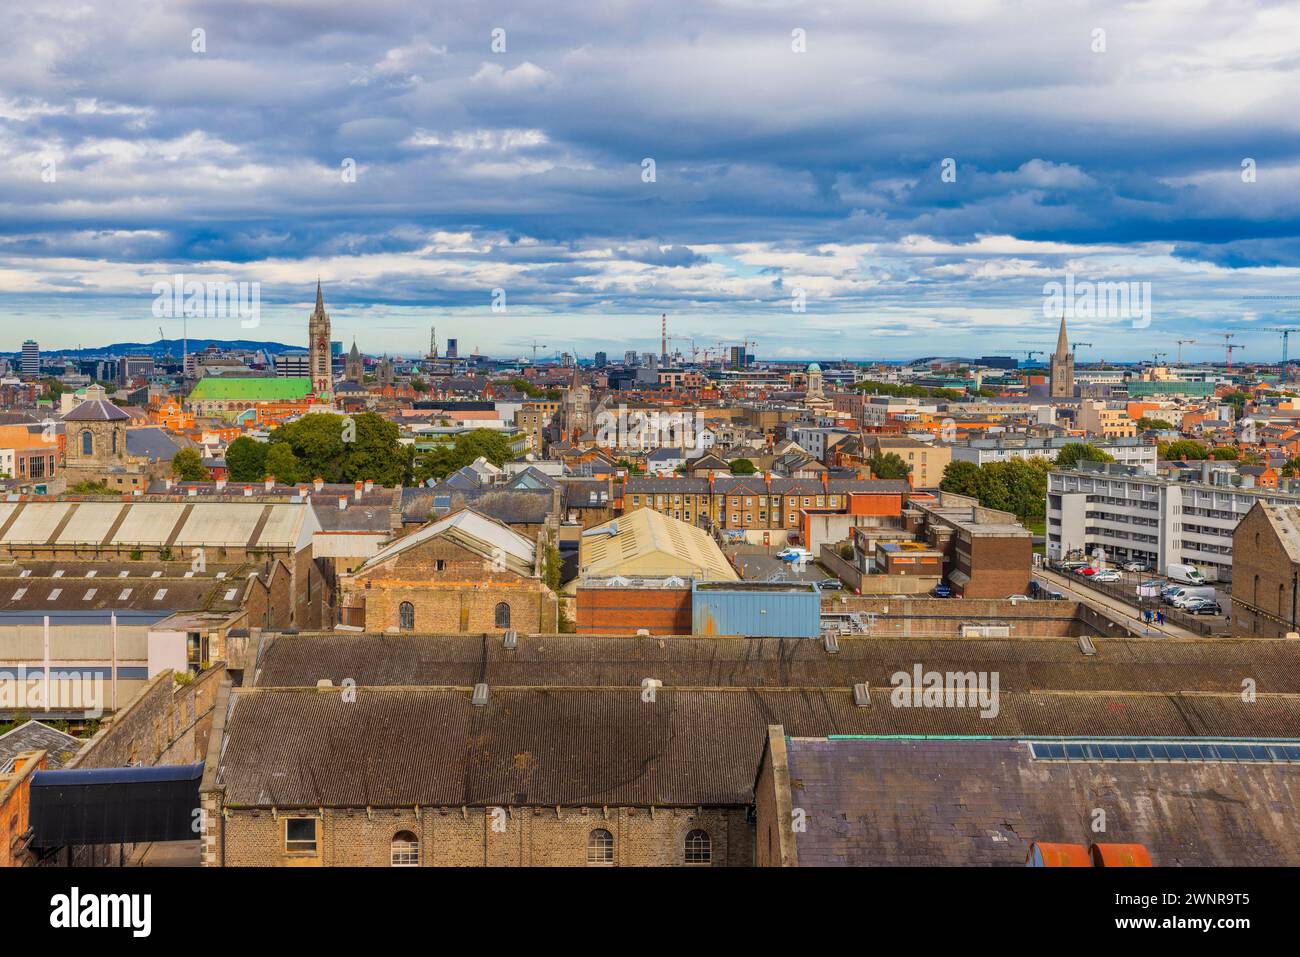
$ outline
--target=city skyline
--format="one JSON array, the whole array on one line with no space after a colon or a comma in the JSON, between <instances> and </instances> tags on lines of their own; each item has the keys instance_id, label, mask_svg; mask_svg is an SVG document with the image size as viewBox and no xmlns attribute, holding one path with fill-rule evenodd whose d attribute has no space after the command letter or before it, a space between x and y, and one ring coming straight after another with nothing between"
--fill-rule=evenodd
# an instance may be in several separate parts
<instances>
[{"instance_id":1,"label":"city skyline","mask_svg":"<svg viewBox=\"0 0 1300 957\"><path fill-rule=\"evenodd\" d=\"M87 343L181 337L180 322L153 314L154 284L174 277L259 284L262 306L256 329L191 321L191 336L300 342L317 275L324 281L337 337L375 353L419 354L432 324L486 355L520 355L535 338L563 352L655 350L660 312L669 314L670 334L705 341L755 339L764 358L906 358L938 352L977 355L1051 346L1058 322L1045 307L1053 282L1147 283L1146 316L1071 317L1071 336L1094 344L1079 359L1138 360L1186 338L1185 360L1221 358L1221 332L1246 347L1236 361L1276 361L1282 345L1269 328L1290 325L1300 268L1300 140L1288 96L1297 72L1288 47L1300 14L1277 4L1201 5L1194 19L1116 4L1081 10L913 3L904 11L861 11L846 3L797 12L702 3L630 22L575 6L535 20L501 2L467 11L421 11L402 3L324 3L310 22L290 6L215 3L150 11L143 31L133 17L80 8L58 15L16 10L5 40L0 103L0 331L15 345L37 328L51 351Z\"/></svg>"}]
</instances>

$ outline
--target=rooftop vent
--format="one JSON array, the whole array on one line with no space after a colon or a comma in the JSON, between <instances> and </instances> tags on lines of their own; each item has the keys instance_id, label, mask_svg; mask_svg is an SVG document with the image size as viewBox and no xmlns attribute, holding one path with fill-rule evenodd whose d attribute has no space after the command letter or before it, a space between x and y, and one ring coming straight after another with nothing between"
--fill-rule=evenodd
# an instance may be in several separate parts
<instances>
[{"instance_id":1,"label":"rooftop vent","mask_svg":"<svg viewBox=\"0 0 1300 957\"><path fill-rule=\"evenodd\" d=\"M869 692L869 683L857 683L853 685L854 702L856 707L870 707L871 703Z\"/></svg>"},{"instance_id":2,"label":"rooftop vent","mask_svg":"<svg viewBox=\"0 0 1300 957\"><path fill-rule=\"evenodd\" d=\"M471 704L476 707L486 707L489 701L489 686L485 683L475 683Z\"/></svg>"},{"instance_id":3,"label":"rooftop vent","mask_svg":"<svg viewBox=\"0 0 1300 957\"><path fill-rule=\"evenodd\" d=\"M332 688L333 684L332 680L328 678L320 678L316 683L316 688Z\"/></svg>"},{"instance_id":4,"label":"rooftop vent","mask_svg":"<svg viewBox=\"0 0 1300 957\"><path fill-rule=\"evenodd\" d=\"M839 652L839 644L838 635L833 632L829 632L824 635L824 649L829 654L835 654Z\"/></svg>"},{"instance_id":5,"label":"rooftop vent","mask_svg":"<svg viewBox=\"0 0 1300 957\"><path fill-rule=\"evenodd\" d=\"M1081 652L1086 656L1092 656L1096 654L1096 648L1093 642L1089 636L1084 635L1078 638L1078 645Z\"/></svg>"},{"instance_id":6,"label":"rooftop vent","mask_svg":"<svg viewBox=\"0 0 1300 957\"><path fill-rule=\"evenodd\" d=\"M506 631L504 638L504 647L508 650L515 650L518 646L518 632L514 629L510 629Z\"/></svg>"}]
</instances>

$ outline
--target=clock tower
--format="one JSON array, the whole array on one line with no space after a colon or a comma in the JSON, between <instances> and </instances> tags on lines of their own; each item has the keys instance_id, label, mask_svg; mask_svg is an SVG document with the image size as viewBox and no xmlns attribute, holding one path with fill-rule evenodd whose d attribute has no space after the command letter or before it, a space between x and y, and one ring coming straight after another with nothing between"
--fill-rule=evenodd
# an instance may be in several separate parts
<instances>
[{"instance_id":1,"label":"clock tower","mask_svg":"<svg viewBox=\"0 0 1300 957\"><path fill-rule=\"evenodd\" d=\"M318 399L328 401L332 392L332 375L331 334L330 319L324 308L321 285L318 279L315 308L309 320L309 364L311 377L312 391Z\"/></svg>"}]
</instances>

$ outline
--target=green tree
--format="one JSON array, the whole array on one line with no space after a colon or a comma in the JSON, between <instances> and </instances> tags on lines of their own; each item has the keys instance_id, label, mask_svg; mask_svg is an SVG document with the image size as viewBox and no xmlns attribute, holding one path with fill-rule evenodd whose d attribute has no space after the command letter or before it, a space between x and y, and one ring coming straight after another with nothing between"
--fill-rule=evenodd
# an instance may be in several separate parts
<instances>
[{"instance_id":1,"label":"green tree","mask_svg":"<svg viewBox=\"0 0 1300 957\"><path fill-rule=\"evenodd\" d=\"M973 462L953 460L946 467L939 486L940 490L976 498L981 498L983 475L981 468Z\"/></svg>"},{"instance_id":2,"label":"green tree","mask_svg":"<svg viewBox=\"0 0 1300 957\"><path fill-rule=\"evenodd\" d=\"M514 457L514 452L508 437L502 433L491 429L476 429L457 436L453 443L441 445L417 458L411 470L416 484L421 483L429 478L440 479L482 457L499 467Z\"/></svg>"},{"instance_id":3,"label":"green tree","mask_svg":"<svg viewBox=\"0 0 1300 957\"><path fill-rule=\"evenodd\" d=\"M259 482L266 474L266 459L269 445L246 436L241 436L230 443L226 450L225 459L230 480L237 482Z\"/></svg>"},{"instance_id":4,"label":"green tree","mask_svg":"<svg viewBox=\"0 0 1300 957\"><path fill-rule=\"evenodd\" d=\"M876 452L867 462L873 476L878 479L906 479L912 468L896 453L884 453Z\"/></svg>"},{"instance_id":5,"label":"green tree","mask_svg":"<svg viewBox=\"0 0 1300 957\"><path fill-rule=\"evenodd\" d=\"M1096 447L1090 443L1068 443L1059 450L1055 460L1055 465L1059 468L1074 468L1079 461L1110 462L1115 461L1114 457Z\"/></svg>"},{"instance_id":6,"label":"green tree","mask_svg":"<svg viewBox=\"0 0 1300 957\"><path fill-rule=\"evenodd\" d=\"M182 448L175 453L172 462L172 470L174 475L182 481L206 481L210 476L209 470L203 466L201 455L193 448Z\"/></svg>"},{"instance_id":7,"label":"green tree","mask_svg":"<svg viewBox=\"0 0 1300 957\"><path fill-rule=\"evenodd\" d=\"M754 475L758 470L754 463L750 460L746 458L738 458L733 460L729 463L729 467L731 475Z\"/></svg>"},{"instance_id":8,"label":"green tree","mask_svg":"<svg viewBox=\"0 0 1300 957\"><path fill-rule=\"evenodd\" d=\"M1174 430L1174 426L1169 422L1163 419L1146 417L1140 417L1137 423L1137 427L1141 430L1146 430L1169 431Z\"/></svg>"},{"instance_id":9,"label":"green tree","mask_svg":"<svg viewBox=\"0 0 1300 957\"><path fill-rule=\"evenodd\" d=\"M1191 460L1201 460L1206 458L1208 453L1206 447L1192 440L1179 440L1174 442L1158 445L1158 451L1159 457L1167 461L1175 461L1184 459Z\"/></svg>"},{"instance_id":10,"label":"green tree","mask_svg":"<svg viewBox=\"0 0 1300 957\"><path fill-rule=\"evenodd\" d=\"M350 482L371 480L382 485L395 486L401 483L407 466L406 454L400 442L400 431L397 425L373 413L362 413L353 418L353 441L347 442L343 465L343 479Z\"/></svg>"},{"instance_id":11,"label":"green tree","mask_svg":"<svg viewBox=\"0 0 1300 957\"><path fill-rule=\"evenodd\" d=\"M562 560L558 549L554 542L548 542L543 554L542 578L545 584L553 591L558 592L561 584L562 568Z\"/></svg>"},{"instance_id":12,"label":"green tree","mask_svg":"<svg viewBox=\"0 0 1300 957\"><path fill-rule=\"evenodd\" d=\"M1233 447L1216 447L1210 451L1210 457L1216 460L1227 461L1234 461L1239 459L1240 455L1239 450Z\"/></svg>"},{"instance_id":13,"label":"green tree","mask_svg":"<svg viewBox=\"0 0 1300 957\"><path fill-rule=\"evenodd\" d=\"M300 462L288 443L276 443L270 446L265 459L266 474L274 476L280 483L293 484L301 480L302 467Z\"/></svg>"}]
</instances>

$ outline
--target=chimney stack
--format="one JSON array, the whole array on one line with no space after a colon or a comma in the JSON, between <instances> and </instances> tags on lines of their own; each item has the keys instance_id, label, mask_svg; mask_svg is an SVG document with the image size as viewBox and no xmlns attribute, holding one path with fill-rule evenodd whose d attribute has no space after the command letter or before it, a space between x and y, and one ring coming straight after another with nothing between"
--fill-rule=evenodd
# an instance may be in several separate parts
<instances>
[{"instance_id":1,"label":"chimney stack","mask_svg":"<svg viewBox=\"0 0 1300 957\"><path fill-rule=\"evenodd\" d=\"M338 506L339 510L346 510L348 506L348 500L346 496L339 496L338 501Z\"/></svg>"},{"instance_id":2,"label":"chimney stack","mask_svg":"<svg viewBox=\"0 0 1300 957\"><path fill-rule=\"evenodd\" d=\"M354 489L354 497L358 502L362 498L363 490L363 483L359 480L355 482Z\"/></svg>"},{"instance_id":3,"label":"chimney stack","mask_svg":"<svg viewBox=\"0 0 1300 957\"><path fill-rule=\"evenodd\" d=\"M324 483L322 478L318 476L313 481L313 486L315 491L319 492L322 490Z\"/></svg>"},{"instance_id":4,"label":"chimney stack","mask_svg":"<svg viewBox=\"0 0 1300 957\"><path fill-rule=\"evenodd\" d=\"M264 488L267 493L271 492L275 485L275 478L272 474L265 477L264 484Z\"/></svg>"}]
</instances>

